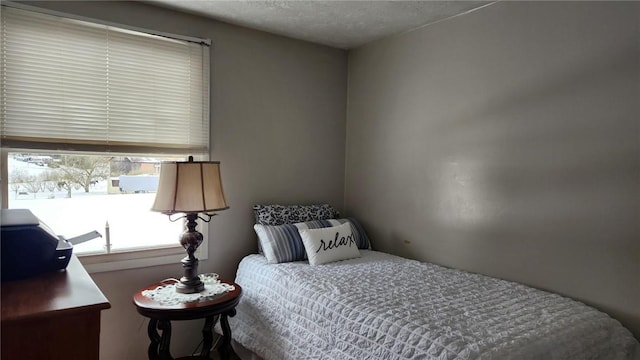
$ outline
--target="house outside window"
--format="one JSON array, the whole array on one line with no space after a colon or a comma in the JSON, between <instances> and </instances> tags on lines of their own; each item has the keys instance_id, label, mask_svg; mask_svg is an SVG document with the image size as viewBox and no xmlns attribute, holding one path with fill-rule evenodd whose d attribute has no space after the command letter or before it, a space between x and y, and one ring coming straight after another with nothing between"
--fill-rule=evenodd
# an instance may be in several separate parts
<instances>
[{"instance_id":1,"label":"house outside window","mask_svg":"<svg viewBox=\"0 0 640 360\"><path fill-rule=\"evenodd\" d=\"M164 215L150 211L155 195L160 166L163 161L184 161L189 154L206 161L209 151L209 46L206 40L160 35L74 18L31 11L13 6L2 7L2 37L0 117L2 208L27 208L59 234L68 238L96 229L103 237L74 247L74 254L136 253L122 258L153 257L144 250L155 249L155 254L184 253L176 241L183 227L181 222L172 222Z\"/></svg>"}]
</instances>

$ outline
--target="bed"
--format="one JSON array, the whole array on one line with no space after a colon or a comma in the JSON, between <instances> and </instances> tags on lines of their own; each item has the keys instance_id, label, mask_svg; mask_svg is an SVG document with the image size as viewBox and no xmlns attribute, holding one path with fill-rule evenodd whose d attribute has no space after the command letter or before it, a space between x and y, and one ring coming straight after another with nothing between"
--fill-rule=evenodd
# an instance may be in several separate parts
<instances>
[{"instance_id":1,"label":"bed","mask_svg":"<svg viewBox=\"0 0 640 360\"><path fill-rule=\"evenodd\" d=\"M297 359L358 360L445 359L537 359L544 360L563 359L640 359L640 344L626 328L606 314L569 298L504 280L407 259L373 250L362 225L354 218L344 218L329 204L299 205L275 205L254 205L255 225L260 254L248 255L240 262L235 280L243 289L243 295L237 307L237 315L230 319L234 341L252 352L252 356L269 360Z\"/></svg>"},{"instance_id":2,"label":"bed","mask_svg":"<svg viewBox=\"0 0 640 360\"><path fill-rule=\"evenodd\" d=\"M360 257L311 267L307 260L271 264L263 254L251 254L239 263L236 280L243 288L243 296L237 308L237 315L230 319L234 340L264 359L577 359L637 359L640 355L640 345L626 328L603 312L568 298L515 283L408 259L370 250L360 250Z\"/></svg>"}]
</instances>

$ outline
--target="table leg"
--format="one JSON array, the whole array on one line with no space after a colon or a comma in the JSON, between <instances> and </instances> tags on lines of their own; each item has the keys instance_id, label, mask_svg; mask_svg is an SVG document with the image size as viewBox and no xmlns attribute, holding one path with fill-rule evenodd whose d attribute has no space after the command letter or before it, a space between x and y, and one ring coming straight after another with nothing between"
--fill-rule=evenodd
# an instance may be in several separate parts
<instances>
[{"instance_id":1,"label":"table leg","mask_svg":"<svg viewBox=\"0 0 640 360\"><path fill-rule=\"evenodd\" d=\"M200 355L205 358L209 358L210 351L213 344L213 333L212 329L217 319L213 316L208 316L210 317L206 317L204 326L202 331L203 337L203 342L202 349Z\"/></svg>"},{"instance_id":2,"label":"table leg","mask_svg":"<svg viewBox=\"0 0 640 360\"><path fill-rule=\"evenodd\" d=\"M171 325L169 321L164 320L160 321L156 319L151 319L148 326L148 335L151 341L148 350L148 354L149 360L173 360L170 354L170 347ZM158 330L162 330L162 335L158 334Z\"/></svg>"},{"instance_id":3,"label":"table leg","mask_svg":"<svg viewBox=\"0 0 640 360\"><path fill-rule=\"evenodd\" d=\"M234 359L240 359L234 351L231 345L231 340L232 336L230 327L228 321L228 317L233 317L236 313L236 309L232 309L220 315L220 322L223 334L222 337L222 343L218 350L220 355L221 359L225 360Z\"/></svg>"},{"instance_id":4,"label":"table leg","mask_svg":"<svg viewBox=\"0 0 640 360\"><path fill-rule=\"evenodd\" d=\"M148 348L148 356L149 360L159 360L158 352L158 348L160 343L160 336L158 333L156 328L159 320L154 319L150 319L148 326L148 335L150 339L150 344Z\"/></svg>"},{"instance_id":5,"label":"table leg","mask_svg":"<svg viewBox=\"0 0 640 360\"><path fill-rule=\"evenodd\" d=\"M158 323L158 329L162 330L162 334L160 342L159 353L159 360L173 360L170 354L170 345L171 329L171 325L170 321L164 320L160 320Z\"/></svg>"}]
</instances>

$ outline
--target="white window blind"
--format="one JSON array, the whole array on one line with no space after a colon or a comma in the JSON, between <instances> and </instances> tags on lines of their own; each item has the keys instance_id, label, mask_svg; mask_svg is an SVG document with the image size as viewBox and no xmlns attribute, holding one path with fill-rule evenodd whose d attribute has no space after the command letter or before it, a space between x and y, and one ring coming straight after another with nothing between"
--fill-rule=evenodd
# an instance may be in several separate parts
<instances>
[{"instance_id":1,"label":"white window blind","mask_svg":"<svg viewBox=\"0 0 640 360\"><path fill-rule=\"evenodd\" d=\"M97 24L7 7L2 7L2 34L0 128L3 147L39 149L134 152L207 153L209 139L208 45L173 39Z\"/></svg>"}]
</instances>

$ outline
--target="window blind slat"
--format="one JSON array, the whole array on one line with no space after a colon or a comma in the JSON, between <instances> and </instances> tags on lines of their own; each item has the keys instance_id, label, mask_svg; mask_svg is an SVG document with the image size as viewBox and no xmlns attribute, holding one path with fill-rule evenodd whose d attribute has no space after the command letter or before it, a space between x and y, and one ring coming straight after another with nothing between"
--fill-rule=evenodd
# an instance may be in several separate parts
<instances>
[{"instance_id":1,"label":"window blind slat","mask_svg":"<svg viewBox=\"0 0 640 360\"><path fill-rule=\"evenodd\" d=\"M0 105L0 128L3 146L25 145L36 148L63 149L66 143L74 149L80 149L84 146L101 151L112 151L125 148L131 151L149 152L149 148L169 149L173 152L206 151L209 142L208 95L208 48L203 45L49 15L41 14L14 8L2 7L2 62L0 67L3 92Z\"/></svg>"}]
</instances>

